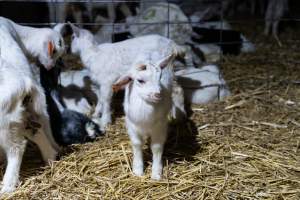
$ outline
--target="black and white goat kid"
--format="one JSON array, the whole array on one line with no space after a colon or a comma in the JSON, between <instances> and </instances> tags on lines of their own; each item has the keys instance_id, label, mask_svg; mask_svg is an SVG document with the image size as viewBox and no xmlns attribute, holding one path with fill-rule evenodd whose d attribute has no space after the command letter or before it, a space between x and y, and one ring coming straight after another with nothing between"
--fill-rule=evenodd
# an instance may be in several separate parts
<instances>
[{"instance_id":1,"label":"black and white goat kid","mask_svg":"<svg viewBox=\"0 0 300 200\"><path fill-rule=\"evenodd\" d=\"M63 64L60 60L57 65L52 69L47 71L46 69L40 68L40 77L41 83L45 91L46 95L46 99L48 106L48 111L50 118L50 122L53 134L54 137L57 143L64 146L72 144L83 143L88 142L94 140L97 136L102 135L98 125L86 116L82 114L72 110L66 109L61 100L58 90L59 85L58 82L60 71L59 65Z\"/></svg>"}]
</instances>

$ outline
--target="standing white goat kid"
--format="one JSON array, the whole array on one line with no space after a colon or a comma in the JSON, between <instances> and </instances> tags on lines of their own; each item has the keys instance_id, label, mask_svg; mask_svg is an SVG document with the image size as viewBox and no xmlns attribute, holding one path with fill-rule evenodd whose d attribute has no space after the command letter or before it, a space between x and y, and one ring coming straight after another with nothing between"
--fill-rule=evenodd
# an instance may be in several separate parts
<instances>
[{"instance_id":1,"label":"standing white goat kid","mask_svg":"<svg viewBox=\"0 0 300 200\"><path fill-rule=\"evenodd\" d=\"M168 56L160 60L152 59L146 53L139 56L132 69L118 80L114 86L114 89L118 89L126 85L124 105L125 115L126 115L125 119L128 132L132 144L133 152L133 173L138 176L143 175L143 162L142 147L145 138L150 137L151 139L151 149L153 154L152 179L161 180L162 168L162 157L164 145L167 137L167 128L168 122L167 117L170 111L172 105L171 94L172 96L173 74L172 56Z\"/></svg>"},{"instance_id":2,"label":"standing white goat kid","mask_svg":"<svg viewBox=\"0 0 300 200\"><path fill-rule=\"evenodd\" d=\"M1 193L12 192L15 188L19 179L19 173L23 155L28 138L33 141L39 146L45 163L49 160L54 160L56 156L58 147L53 139L49 123L45 98L43 90L40 86L39 82L34 78L33 71L19 44L20 40L16 31L11 27L0 24L0 78L1 82L0 93L0 146L6 155L7 161L7 165L3 179L3 185L1 189ZM37 133L32 132L31 128L37 129ZM34 124L41 124L37 127L31 126Z\"/></svg>"},{"instance_id":3,"label":"standing white goat kid","mask_svg":"<svg viewBox=\"0 0 300 200\"><path fill-rule=\"evenodd\" d=\"M153 35L143 36L111 44L105 44L97 45L94 37L88 30L80 29L72 24L71 25L73 32L71 48L72 53L80 55L80 57L83 63L90 71L92 80L100 86L100 93L96 93L99 100L95 109L95 117L99 116L99 113L102 113L101 122L100 127L104 128L107 124L111 122L111 112L110 105L113 92L112 87L113 83L131 67L137 55L142 51L157 52L163 57L171 54L176 55L181 55L185 54L185 50L174 42L164 37L157 35Z\"/></svg>"}]
</instances>

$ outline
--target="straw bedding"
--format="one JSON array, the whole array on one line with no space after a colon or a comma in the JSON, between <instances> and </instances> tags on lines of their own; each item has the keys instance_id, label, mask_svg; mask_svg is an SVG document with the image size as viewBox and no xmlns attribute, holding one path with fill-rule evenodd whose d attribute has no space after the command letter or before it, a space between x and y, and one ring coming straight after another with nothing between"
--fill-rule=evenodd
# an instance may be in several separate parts
<instances>
[{"instance_id":1,"label":"straw bedding","mask_svg":"<svg viewBox=\"0 0 300 200\"><path fill-rule=\"evenodd\" d=\"M221 67L233 95L225 101L213 103L205 106L192 106L190 119L187 123L179 125L174 123L170 124L169 139L165 148L164 159L163 181L154 181L150 180L151 164L151 152L146 144L145 149L145 155L146 167L145 176L141 178L133 176L131 170L132 154L129 140L127 136L120 98L115 103L115 122L110 126L106 136L92 143L81 145L75 145L64 150L60 159L49 166L44 167L39 157L32 155L38 151L31 145L26 153L21 172L21 184L16 192L3 198L10 199L286 199L293 200L300 199L300 116L300 75L299 71L300 63L300 41L295 32L290 30L282 35L283 46L279 48L277 43L260 36L256 38L257 52L246 55L224 57Z\"/></svg>"}]
</instances>

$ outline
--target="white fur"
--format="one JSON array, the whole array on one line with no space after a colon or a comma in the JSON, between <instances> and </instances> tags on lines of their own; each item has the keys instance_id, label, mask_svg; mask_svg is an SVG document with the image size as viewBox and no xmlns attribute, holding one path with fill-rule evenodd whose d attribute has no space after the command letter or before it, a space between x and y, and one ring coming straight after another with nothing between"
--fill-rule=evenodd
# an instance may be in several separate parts
<instances>
[{"instance_id":1,"label":"white fur","mask_svg":"<svg viewBox=\"0 0 300 200\"><path fill-rule=\"evenodd\" d=\"M1 83L0 92L0 146L5 153L8 161L3 180L3 185L1 189L1 193L12 192L17 185L19 177L19 173L23 155L26 145L28 139L34 141L40 149L43 157L46 162L49 160L54 160L57 152L54 148L58 148L52 136L47 113L46 102L43 90L38 82L33 75L33 71L27 60L21 47L19 46L23 46L17 32L16 32L12 26L7 26L7 24L3 24L0 17L0 85ZM32 131L25 128L33 121L35 121L41 125L36 134L32 134ZM28 96L29 100L25 103Z\"/></svg>"},{"instance_id":2,"label":"white fur","mask_svg":"<svg viewBox=\"0 0 300 200\"><path fill-rule=\"evenodd\" d=\"M85 4L86 7L91 20L94 21L92 14L93 10L101 8L101 9L106 8L108 13L108 18L103 17L101 18L105 19L105 22L114 23L116 18L116 7L119 6L122 13L126 16L131 16L132 14L129 8L126 4L125 2L116 2L110 3L112 2L106 3L96 3L91 0L88 0Z\"/></svg>"},{"instance_id":3,"label":"white fur","mask_svg":"<svg viewBox=\"0 0 300 200\"><path fill-rule=\"evenodd\" d=\"M61 23L65 22L68 15L74 17L76 24L77 22L80 26L83 21L84 10L73 7L76 5L74 3L68 2L61 0L56 0L56 2L48 2L49 18L51 23L55 23L59 22ZM93 22L94 22L93 14L93 10L101 8L101 9L106 8L108 13L108 18L105 17L101 17L107 22L113 23L115 21L116 17L116 6L120 5L121 12L126 16L131 16L132 14L125 2L117 2L101 3L93 2L92 0L88 0L82 4L87 9L87 13L92 23Z\"/></svg>"},{"instance_id":4,"label":"white fur","mask_svg":"<svg viewBox=\"0 0 300 200\"><path fill-rule=\"evenodd\" d=\"M203 28L218 29L228 30L232 30L232 28L230 24L227 21L223 20L224 21L219 21L205 22L197 24L197 27ZM254 52L255 50L255 45L248 40L243 34L241 34L242 44L242 46L241 51L245 53Z\"/></svg>"},{"instance_id":5,"label":"white fur","mask_svg":"<svg viewBox=\"0 0 300 200\"><path fill-rule=\"evenodd\" d=\"M96 105L98 100L96 94L100 94L97 88L91 80L89 70L85 69L83 70L73 70L62 72L60 76L61 80L60 84L62 85L61 92L60 92L64 103L68 109L76 111L80 113L89 115L93 113L92 105Z\"/></svg>"},{"instance_id":6,"label":"white fur","mask_svg":"<svg viewBox=\"0 0 300 200\"><path fill-rule=\"evenodd\" d=\"M113 92L111 87L115 81L129 69L138 54L142 51L156 51L161 57L169 55L173 53L179 55L184 54L185 50L177 45L172 41L164 37L156 35L151 35L139 37L111 44L105 44L97 45L92 34L89 31L72 26L74 32L71 47L72 53L79 54L84 65L89 69L92 80L100 86L100 93L98 93L98 99L100 99L97 104L95 111L96 118L100 112L102 113L101 122L101 128L104 128L107 124L111 122L111 112L110 105Z\"/></svg>"},{"instance_id":7,"label":"white fur","mask_svg":"<svg viewBox=\"0 0 300 200\"><path fill-rule=\"evenodd\" d=\"M79 24L81 27L81 25L83 22L83 11L74 7L74 4L62 0L58 0L55 2L48 2L49 17L50 23L62 23L66 22L66 20L67 16L71 16L74 18L75 22Z\"/></svg>"},{"instance_id":8,"label":"white fur","mask_svg":"<svg viewBox=\"0 0 300 200\"><path fill-rule=\"evenodd\" d=\"M208 65L199 69L197 68L187 68L176 72L175 74L178 80L179 84L183 87L185 96L185 100L187 103L198 104L203 104L211 102L218 100L221 100L230 95L230 92L227 86L225 81L219 71L218 67L214 65Z\"/></svg>"},{"instance_id":9,"label":"white fur","mask_svg":"<svg viewBox=\"0 0 300 200\"><path fill-rule=\"evenodd\" d=\"M185 103L184 95L184 91L182 87L180 86L176 80L173 81L172 96L172 105L171 114L172 118L177 120L180 121L186 118Z\"/></svg>"},{"instance_id":10,"label":"white fur","mask_svg":"<svg viewBox=\"0 0 300 200\"><path fill-rule=\"evenodd\" d=\"M65 49L64 41L60 33L56 31L59 28L55 27L54 29L46 28L34 28L26 26L22 26L17 24L10 20L0 16L0 24L7 27L9 29L14 29L17 33L22 43L19 43L25 52L26 55L32 58L37 58L45 67L49 69L54 66L57 59L64 53ZM50 56L48 52L48 43L50 42L52 43L56 52L53 56ZM57 25L60 26L62 25Z\"/></svg>"},{"instance_id":11,"label":"white fur","mask_svg":"<svg viewBox=\"0 0 300 200\"><path fill-rule=\"evenodd\" d=\"M150 137L151 141L151 149L153 154L152 179L160 180L162 173L162 157L164 145L167 137L167 116L170 111L172 103L171 98L173 78L173 69L172 62L168 60L169 58L157 61L147 58L142 55L133 66L128 75L132 80L126 87L124 105L125 115L126 115L125 119L128 132L132 144L133 152L133 173L138 176L143 175L143 163L142 148L145 138ZM144 70L139 70L140 64L144 64L148 67ZM144 83L139 82L141 79Z\"/></svg>"},{"instance_id":12,"label":"white fur","mask_svg":"<svg viewBox=\"0 0 300 200\"><path fill-rule=\"evenodd\" d=\"M218 62L221 58L222 51L220 47L218 45L214 44L199 44L201 45L197 45L197 49L198 48L203 52L205 59L205 61L210 63L211 62Z\"/></svg>"},{"instance_id":13,"label":"white fur","mask_svg":"<svg viewBox=\"0 0 300 200\"><path fill-rule=\"evenodd\" d=\"M143 36L151 34L157 34L169 38L179 45L186 49L186 53L184 59L187 66L194 67L192 51L186 43L191 41L191 37L193 32L192 27L187 16L184 13L179 6L175 5L177 4L155 1L151 2L147 1L141 1L140 4L141 12L137 16L128 18L126 20L128 24L129 28L129 32L135 37L139 36ZM170 21L173 25L167 25L163 22Z\"/></svg>"}]
</instances>

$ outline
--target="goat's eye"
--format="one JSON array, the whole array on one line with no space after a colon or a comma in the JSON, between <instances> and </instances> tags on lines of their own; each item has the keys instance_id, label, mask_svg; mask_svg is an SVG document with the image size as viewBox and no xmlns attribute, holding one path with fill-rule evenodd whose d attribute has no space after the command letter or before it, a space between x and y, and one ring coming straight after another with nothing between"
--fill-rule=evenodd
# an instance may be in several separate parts
<instances>
[{"instance_id":1,"label":"goat's eye","mask_svg":"<svg viewBox=\"0 0 300 200\"><path fill-rule=\"evenodd\" d=\"M57 51L55 48L53 51L53 55L54 55L58 52Z\"/></svg>"},{"instance_id":2,"label":"goat's eye","mask_svg":"<svg viewBox=\"0 0 300 200\"><path fill-rule=\"evenodd\" d=\"M147 66L143 64L141 65L137 68L141 71L143 71L147 69Z\"/></svg>"},{"instance_id":3,"label":"goat's eye","mask_svg":"<svg viewBox=\"0 0 300 200\"><path fill-rule=\"evenodd\" d=\"M137 80L140 84L144 84L146 82L143 80L139 79Z\"/></svg>"},{"instance_id":4,"label":"goat's eye","mask_svg":"<svg viewBox=\"0 0 300 200\"><path fill-rule=\"evenodd\" d=\"M61 48L62 46L62 41L63 40L59 39L59 44L58 44Z\"/></svg>"},{"instance_id":5,"label":"goat's eye","mask_svg":"<svg viewBox=\"0 0 300 200\"><path fill-rule=\"evenodd\" d=\"M73 40L75 39L75 35L73 34L71 37L72 41Z\"/></svg>"}]
</instances>

